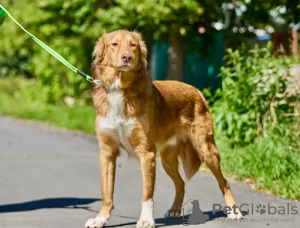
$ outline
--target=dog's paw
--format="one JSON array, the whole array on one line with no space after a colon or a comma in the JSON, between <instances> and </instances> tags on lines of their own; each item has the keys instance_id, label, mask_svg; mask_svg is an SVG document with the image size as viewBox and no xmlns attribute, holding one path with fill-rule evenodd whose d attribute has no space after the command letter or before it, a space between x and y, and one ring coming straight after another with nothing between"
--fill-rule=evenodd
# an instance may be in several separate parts
<instances>
[{"instance_id":1,"label":"dog's paw","mask_svg":"<svg viewBox=\"0 0 300 228\"><path fill-rule=\"evenodd\" d=\"M227 218L229 219L236 220L242 219L243 215L242 217L242 214L238 211L236 215L233 211L231 211L227 214Z\"/></svg>"},{"instance_id":2,"label":"dog's paw","mask_svg":"<svg viewBox=\"0 0 300 228\"><path fill-rule=\"evenodd\" d=\"M109 218L109 216L105 217L100 217L92 218L87 221L85 225L86 228L100 228L104 227L104 226L107 222Z\"/></svg>"},{"instance_id":3,"label":"dog's paw","mask_svg":"<svg viewBox=\"0 0 300 228\"><path fill-rule=\"evenodd\" d=\"M168 210L165 214L165 218L171 219L174 218L180 218L181 212L181 211L182 210L178 209L173 210L175 209L172 209Z\"/></svg>"},{"instance_id":4,"label":"dog's paw","mask_svg":"<svg viewBox=\"0 0 300 228\"><path fill-rule=\"evenodd\" d=\"M155 228L155 223L153 218L140 218L140 219L137 223L136 228Z\"/></svg>"}]
</instances>

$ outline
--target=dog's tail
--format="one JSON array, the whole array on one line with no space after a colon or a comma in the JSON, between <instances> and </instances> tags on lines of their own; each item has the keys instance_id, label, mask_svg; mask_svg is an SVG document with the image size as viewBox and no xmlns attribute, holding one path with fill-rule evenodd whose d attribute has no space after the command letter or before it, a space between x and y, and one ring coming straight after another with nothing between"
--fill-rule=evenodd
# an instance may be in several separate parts
<instances>
[{"instance_id":1,"label":"dog's tail","mask_svg":"<svg viewBox=\"0 0 300 228\"><path fill-rule=\"evenodd\" d=\"M197 154L197 152L194 148L191 142L188 140L182 150L180 150L179 156L182 162L183 168L183 169L188 180L189 180L193 177L196 172L198 172L201 164L201 161Z\"/></svg>"}]
</instances>

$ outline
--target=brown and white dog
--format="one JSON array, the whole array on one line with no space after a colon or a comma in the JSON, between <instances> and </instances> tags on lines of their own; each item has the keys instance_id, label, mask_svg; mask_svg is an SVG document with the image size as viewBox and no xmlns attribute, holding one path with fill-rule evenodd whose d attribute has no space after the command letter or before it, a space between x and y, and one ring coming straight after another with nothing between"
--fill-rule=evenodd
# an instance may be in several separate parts
<instances>
[{"instance_id":1,"label":"brown and white dog","mask_svg":"<svg viewBox=\"0 0 300 228\"><path fill-rule=\"evenodd\" d=\"M85 227L103 227L109 218L113 207L113 196L116 162L121 150L125 149L128 153L136 155L140 162L143 182L142 209L140 219L137 223L138 228L145 228L155 227L153 216L153 197L155 178L156 154L159 151L164 169L174 182L176 189L176 194L173 204L165 216L169 218L179 217L184 195L184 183L178 171L178 156L182 161L183 168L189 180L199 169L201 162L205 162L216 178L226 201L227 206L233 207L236 203L228 183L221 173L219 152L215 144L213 133L213 124L206 100L200 91L189 85L176 81L153 81L147 71L147 63L146 59L147 49L139 33L121 30L103 35L98 41L94 49L93 76L103 83L94 87L93 100L96 111L96 128L100 151L101 185L103 206L97 217L87 221ZM237 209L238 214L231 213L227 216L232 219L239 219L243 216Z\"/></svg>"}]
</instances>

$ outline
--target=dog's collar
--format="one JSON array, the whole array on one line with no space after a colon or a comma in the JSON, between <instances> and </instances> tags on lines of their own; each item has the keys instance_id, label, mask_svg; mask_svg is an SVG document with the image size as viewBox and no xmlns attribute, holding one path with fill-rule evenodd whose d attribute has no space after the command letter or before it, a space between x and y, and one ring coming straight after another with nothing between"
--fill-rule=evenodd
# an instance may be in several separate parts
<instances>
[{"instance_id":1,"label":"dog's collar","mask_svg":"<svg viewBox=\"0 0 300 228\"><path fill-rule=\"evenodd\" d=\"M97 85L99 85L105 89L108 93L114 91L118 90L120 89L119 84L118 82L118 85L115 85L115 83L119 80L120 82L123 71L121 71L119 72L119 76L118 78L113 84L109 86L104 83L102 82L104 81L98 80L97 79L97 84L95 83Z\"/></svg>"},{"instance_id":2,"label":"dog's collar","mask_svg":"<svg viewBox=\"0 0 300 228\"><path fill-rule=\"evenodd\" d=\"M109 86L105 85L101 80L97 80L97 82L96 86L97 86L104 88L108 93L110 90Z\"/></svg>"}]
</instances>

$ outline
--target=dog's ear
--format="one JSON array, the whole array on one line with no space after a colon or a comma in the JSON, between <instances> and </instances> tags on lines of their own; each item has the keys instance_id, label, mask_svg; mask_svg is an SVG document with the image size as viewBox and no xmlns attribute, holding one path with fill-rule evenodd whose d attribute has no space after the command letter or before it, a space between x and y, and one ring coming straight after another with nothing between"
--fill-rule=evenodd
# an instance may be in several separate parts
<instances>
[{"instance_id":1,"label":"dog's ear","mask_svg":"<svg viewBox=\"0 0 300 228\"><path fill-rule=\"evenodd\" d=\"M147 67L147 49L144 41L142 40L141 39L139 43L140 51L140 61L143 65L146 69Z\"/></svg>"},{"instance_id":2,"label":"dog's ear","mask_svg":"<svg viewBox=\"0 0 300 228\"><path fill-rule=\"evenodd\" d=\"M147 49L145 43L142 39L142 37L140 33L136 32L133 33L137 36L138 40L139 52L139 63L142 68L147 68Z\"/></svg>"},{"instance_id":3,"label":"dog's ear","mask_svg":"<svg viewBox=\"0 0 300 228\"><path fill-rule=\"evenodd\" d=\"M95 47L94 48L93 55L92 72L92 76L96 79L100 79L101 75L100 70L101 62L102 62L104 58L105 48L106 48L105 45L106 34L103 34L96 43Z\"/></svg>"},{"instance_id":4,"label":"dog's ear","mask_svg":"<svg viewBox=\"0 0 300 228\"><path fill-rule=\"evenodd\" d=\"M94 62L101 62L103 60L105 51L105 43L106 35L108 34L103 34L96 43L95 48L94 46L93 56Z\"/></svg>"}]
</instances>

